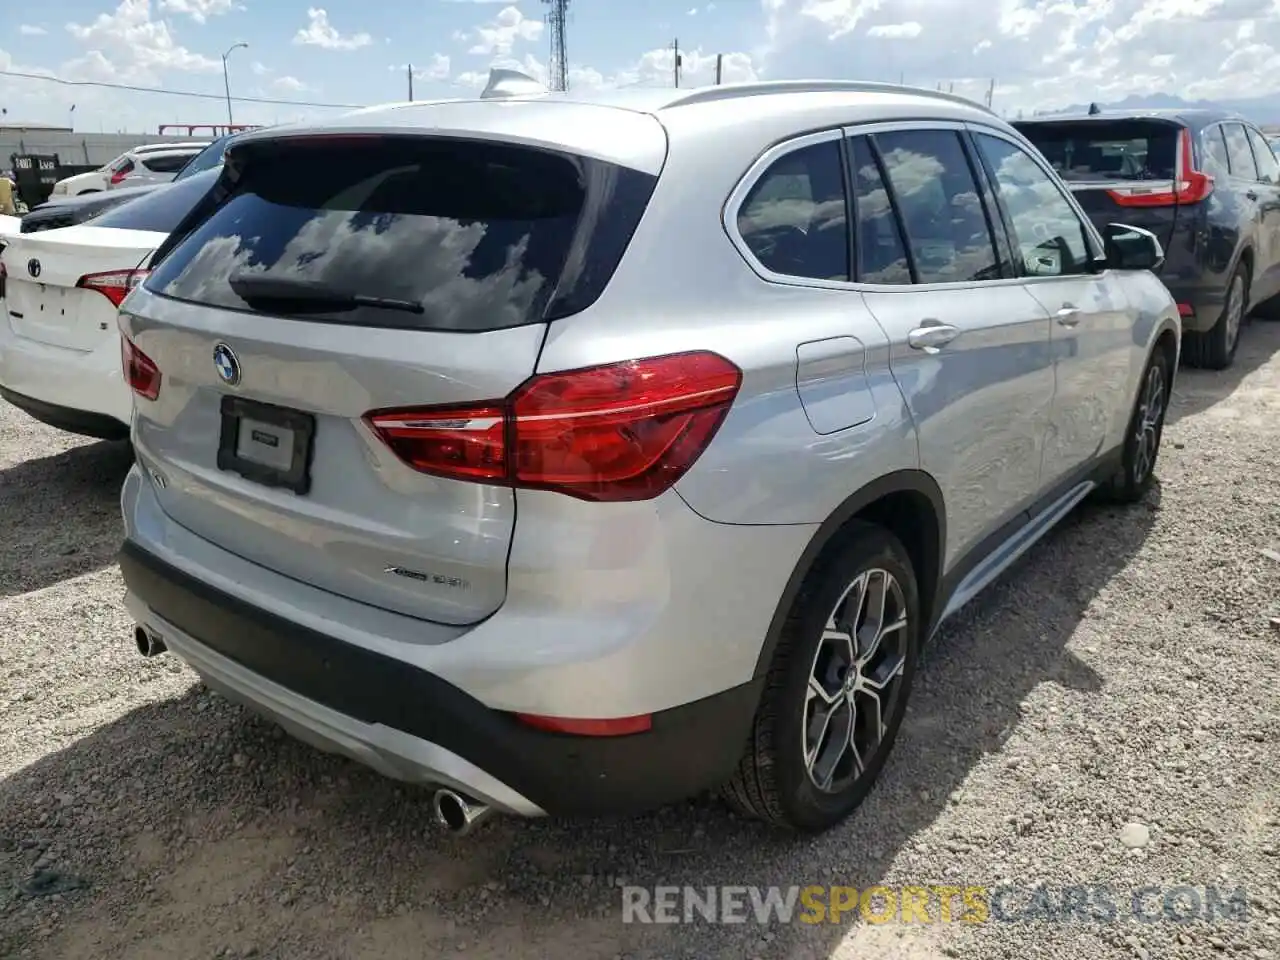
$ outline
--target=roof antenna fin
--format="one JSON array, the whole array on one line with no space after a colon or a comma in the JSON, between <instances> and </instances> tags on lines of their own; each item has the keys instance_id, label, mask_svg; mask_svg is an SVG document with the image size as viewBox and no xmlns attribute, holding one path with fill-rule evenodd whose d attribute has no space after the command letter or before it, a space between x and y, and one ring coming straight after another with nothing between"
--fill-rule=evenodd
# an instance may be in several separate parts
<instances>
[{"instance_id":1,"label":"roof antenna fin","mask_svg":"<svg viewBox=\"0 0 1280 960\"><path fill-rule=\"evenodd\" d=\"M493 67L490 71L488 82L481 95L481 99L495 99L544 94L549 92L548 88L531 76L513 68Z\"/></svg>"},{"instance_id":2,"label":"roof antenna fin","mask_svg":"<svg viewBox=\"0 0 1280 960\"><path fill-rule=\"evenodd\" d=\"M1088 111L1088 115L1093 116L1101 114L1101 109L1099 105L1095 102L1091 102Z\"/></svg>"}]
</instances>

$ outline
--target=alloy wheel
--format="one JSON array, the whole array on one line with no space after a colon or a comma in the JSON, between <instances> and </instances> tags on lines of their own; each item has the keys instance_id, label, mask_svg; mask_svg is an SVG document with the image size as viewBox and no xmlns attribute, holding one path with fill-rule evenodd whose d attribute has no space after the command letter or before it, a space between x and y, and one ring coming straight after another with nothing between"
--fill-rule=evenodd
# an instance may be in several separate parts
<instances>
[{"instance_id":1,"label":"alloy wheel","mask_svg":"<svg viewBox=\"0 0 1280 960\"><path fill-rule=\"evenodd\" d=\"M905 595L895 576L878 567L861 573L845 590L829 615L812 664L804 702L803 755L808 777L821 792L839 793L860 777L882 744L902 687L909 635Z\"/></svg>"},{"instance_id":2,"label":"alloy wheel","mask_svg":"<svg viewBox=\"0 0 1280 960\"><path fill-rule=\"evenodd\" d=\"M1138 413L1135 434L1136 447L1133 464L1134 482L1140 486L1153 469L1158 449L1165 408L1165 379L1159 365L1152 365L1148 372Z\"/></svg>"}]
</instances>

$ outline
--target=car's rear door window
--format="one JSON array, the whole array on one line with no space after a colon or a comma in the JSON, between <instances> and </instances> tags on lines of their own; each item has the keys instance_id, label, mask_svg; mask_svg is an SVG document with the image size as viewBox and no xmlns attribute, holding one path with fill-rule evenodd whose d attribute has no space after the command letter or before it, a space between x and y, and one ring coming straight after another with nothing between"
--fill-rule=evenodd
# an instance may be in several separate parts
<instances>
[{"instance_id":1,"label":"car's rear door window","mask_svg":"<svg viewBox=\"0 0 1280 960\"><path fill-rule=\"evenodd\" d=\"M912 284L910 263L897 217L876 158L866 137L858 136L850 139L849 150L856 222L855 245L858 261L858 280L865 283L895 285Z\"/></svg>"},{"instance_id":2,"label":"car's rear door window","mask_svg":"<svg viewBox=\"0 0 1280 960\"><path fill-rule=\"evenodd\" d=\"M192 158L193 154L162 154L157 156L144 156L140 158L143 165L152 172L161 173L177 172Z\"/></svg>"},{"instance_id":3,"label":"car's rear door window","mask_svg":"<svg viewBox=\"0 0 1280 960\"><path fill-rule=\"evenodd\" d=\"M1239 178L1256 181L1258 177L1258 171L1244 126L1239 123L1224 123L1223 127L1227 148L1231 175Z\"/></svg>"},{"instance_id":4,"label":"car's rear door window","mask_svg":"<svg viewBox=\"0 0 1280 960\"><path fill-rule=\"evenodd\" d=\"M250 144L232 155L229 196L162 259L146 285L152 292L182 300L237 310L332 323L417 329L479 331L506 328L542 319L566 265L588 194L582 164L564 155L501 144L419 137L332 141L318 137ZM619 177L599 174L601 211L611 212L610 198L622 192ZM623 248L639 213L626 226Z\"/></svg>"},{"instance_id":5,"label":"car's rear door window","mask_svg":"<svg viewBox=\"0 0 1280 960\"><path fill-rule=\"evenodd\" d=\"M1001 275L999 260L977 183L956 130L924 130L895 131L874 135L874 140L883 159L886 173L900 212L919 283L949 283L996 279Z\"/></svg>"}]
</instances>

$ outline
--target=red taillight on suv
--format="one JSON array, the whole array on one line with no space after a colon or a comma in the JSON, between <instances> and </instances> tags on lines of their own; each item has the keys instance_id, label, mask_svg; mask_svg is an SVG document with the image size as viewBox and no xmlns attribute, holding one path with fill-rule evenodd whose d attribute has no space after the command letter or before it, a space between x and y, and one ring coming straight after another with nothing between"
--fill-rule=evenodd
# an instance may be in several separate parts
<instances>
[{"instance_id":1,"label":"red taillight on suv","mask_svg":"<svg viewBox=\"0 0 1280 960\"><path fill-rule=\"evenodd\" d=\"M372 412L365 417L369 425L403 462L421 472L459 479L557 491L591 501L647 500L669 488L696 461L714 436L739 390L742 372L724 357L708 352L691 352L534 376L504 400L469 405Z\"/></svg>"},{"instance_id":2,"label":"red taillight on suv","mask_svg":"<svg viewBox=\"0 0 1280 960\"><path fill-rule=\"evenodd\" d=\"M106 296L117 309L127 296L148 274L147 270L131 270L109 271L84 275L77 280L76 286L84 289L93 290Z\"/></svg>"},{"instance_id":3,"label":"red taillight on suv","mask_svg":"<svg viewBox=\"0 0 1280 960\"><path fill-rule=\"evenodd\" d=\"M128 337L122 334L120 338L124 378L136 395L148 400L156 400L160 391L162 376L156 364L144 353L136 347Z\"/></svg>"},{"instance_id":4,"label":"red taillight on suv","mask_svg":"<svg viewBox=\"0 0 1280 960\"><path fill-rule=\"evenodd\" d=\"M1198 171L1195 167L1192 134L1186 127L1180 129L1177 168L1171 189L1153 189L1139 184L1129 187L1111 189L1106 192L1116 204L1126 207L1160 207L1193 204L1206 199L1214 188L1214 176Z\"/></svg>"}]
</instances>

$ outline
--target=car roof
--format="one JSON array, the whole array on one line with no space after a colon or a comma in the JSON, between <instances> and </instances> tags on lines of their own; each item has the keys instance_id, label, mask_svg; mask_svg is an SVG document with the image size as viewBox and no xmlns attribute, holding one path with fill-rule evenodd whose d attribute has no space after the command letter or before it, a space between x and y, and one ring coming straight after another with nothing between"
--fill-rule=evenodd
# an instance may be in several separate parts
<instances>
[{"instance_id":1,"label":"car roof","mask_svg":"<svg viewBox=\"0 0 1280 960\"><path fill-rule=\"evenodd\" d=\"M170 142L139 145L130 149L125 153L139 153L188 148L202 149L209 145L211 141L186 141L182 142Z\"/></svg>"},{"instance_id":2,"label":"car roof","mask_svg":"<svg viewBox=\"0 0 1280 960\"><path fill-rule=\"evenodd\" d=\"M655 173L662 168L670 137L696 135L696 129L711 132L726 125L751 128L753 141L771 142L808 131L862 122L905 118L959 121L976 120L1002 127L1008 126L986 107L958 95L891 84L857 81L800 80L741 83L691 89L663 88L590 89L550 93L531 78L514 71L494 69L486 91L470 98L389 104L355 111L321 121L297 123L242 134L232 150L285 137L320 135L398 134L426 131L436 135L495 140L559 148Z\"/></svg>"}]
</instances>

